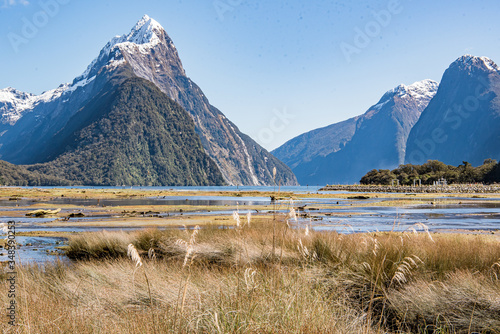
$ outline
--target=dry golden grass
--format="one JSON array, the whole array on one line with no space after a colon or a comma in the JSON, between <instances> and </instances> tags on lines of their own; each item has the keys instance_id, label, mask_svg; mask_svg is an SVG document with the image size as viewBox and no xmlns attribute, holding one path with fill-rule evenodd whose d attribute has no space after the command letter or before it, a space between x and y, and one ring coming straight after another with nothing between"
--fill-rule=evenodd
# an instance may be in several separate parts
<instances>
[{"instance_id":1,"label":"dry golden grass","mask_svg":"<svg viewBox=\"0 0 500 334\"><path fill-rule=\"evenodd\" d=\"M18 324L16 328L2 327L5 333L274 333L465 333L473 332L500 333L500 241L490 236L434 234L431 239L427 233L387 233L343 235L333 232L321 233L303 229L290 229L282 218L277 220L275 257L273 254L273 221L251 220L250 226L241 219L239 228L204 227L197 232L176 230L163 231L152 229L128 233L90 233L71 237L69 254L77 261L71 265L59 264L18 268ZM2 277L0 297L4 306L7 302L6 283ZM126 254L130 243L137 251L134 263ZM139 255L143 266L136 266Z\"/></svg>"},{"instance_id":2,"label":"dry golden grass","mask_svg":"<svg viewBox=\"0 0 500 334\"><path fill-rule=\"evenodd\" d=\"M179 296L179 283L183 280L182 267L178 265L167 265L152 261L144 264L148 273L151 284L152 306L149 300L147 284L143 276L136 275L134 280L131 274L136 266L130 261L123 259L105 262L79 263L70 270L64 267L47 267L45 272L37 268L23 268L24 283L19 288L22 294L18 316L20 326L8 332L17 333L127 333L232 332L258 332L279 333L300 332L333 333L362 333L364 328L362 317L347 306L334 300L324 298L325 292L319 288L311 289L311 274L303 273L299 275L292 270L285 270L278 276L272 271L256 266L248 270L207 270L201 266L192 268L184 309L177 308Z\"/></svg>"}]
</instances>

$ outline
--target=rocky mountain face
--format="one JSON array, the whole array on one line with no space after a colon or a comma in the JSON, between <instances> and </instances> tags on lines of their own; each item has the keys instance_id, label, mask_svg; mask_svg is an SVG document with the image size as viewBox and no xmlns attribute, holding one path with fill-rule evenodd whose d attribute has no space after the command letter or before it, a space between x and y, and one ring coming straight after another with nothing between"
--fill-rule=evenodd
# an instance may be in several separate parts
<instances>
[{"instance_id":1,"label":"rocky mountain face","mask_svg":"<svg viewBox=\"0 0 500 334\"><path fill-rule=\"evenodd\" d=\"M0 91L0 109L2 113L0 124L0 159L19 164L31 164L44 162L56 156L47 154L47 149L62 144L54 142L59 132L63 131L70 119L83 109L98 95L105 95L110 85L114 87L131 78L138 77L153 83L165 94L185 109L190 115L204 150L216 164L221 172L225 181L230 184L264 185L273 183L272 171L275 166L277 170L276 181L287 185L297 184L295 176L288 167L244 134L217 109L211 105L199 87L186 76L174 44L163 28L151 18L144 16L127 35L118 36L109 41L85 72L70 84L62 85L56 89L37 96L16 91L10 88Z\"/></svg>"},{"instance_id":2,"label":"rocky mountain face","mask_svg":"<svg viewBox=\"0 0 500 334\"><path fill-rule=\"evenodd\" d=\"M292 171L300 165L308 162L317 157L324 157L330 154L338 151L344 148L347 143L351 140L356 130L356 126L359 116L341 122L307 132L292 139L273 151L272 154L292 168Z\"/></svg>"},{"instance_id":3,"label":"rocky mountain face","mask_svg":"<svg viewBox=\"0 0 500 334\"><path fill-rule=\"evenodd\" d=\"M490 58L465 55L451 64L444 74L438 90L435 96L423 112L419 120L412 129L408 139L405 162L415 164L420 164L430 160L438 160L450 165L460 165L464 160L475 166L481 165L486 158L500 159L500 69Z\"/></svg>"},{"instance_id":4,"label":"rocky mountain face","mask_svg":"<svg viewBox=\"0 0 500 334\"><path fill-rule=\"evenodd\" d=\"M371 107L361 116L307 133L292 140L274 151L278 158L288 161L301 184L353 183L358 182L365 173L372 169L392 169L404 162L406 147L406 142L411 129L418 120L421 113L436 93L438 84L430 80L425 80L408 86L401 85L385 93L378 103ZM286 158L287 151L297 155Z\"/></svg>"}]
</instances>

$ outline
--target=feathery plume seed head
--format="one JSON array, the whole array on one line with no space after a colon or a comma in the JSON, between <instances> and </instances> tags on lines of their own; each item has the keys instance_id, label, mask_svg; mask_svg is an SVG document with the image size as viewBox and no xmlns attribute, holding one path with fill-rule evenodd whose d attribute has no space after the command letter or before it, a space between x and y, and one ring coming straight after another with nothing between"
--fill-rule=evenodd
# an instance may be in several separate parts
<instances>
[{"instance_id":1,"label":"feathery plume seed head","mask_svg":"<svg viewBox=\"0 0 500 334\"><path fill-rule=\"evenodd\" d=\"M369 263L365 262L364 262L362 263L361 264L361 265L365 271L370 272L372 271L371 265Z\"/></svg>"},{"instance_id":2,"label":"feathery plume seed head","mask_svg":"<svg viewBox=\"0 0 500 334\"><path fill-rule=\"evenodd\" d=\"M7 234L9 229L8 230L8 225L4 223L1 223L0 226L0 228L3 234Z\"/></svg>"},{"instance_id":3,"label":"feathery plume seed head","mask_svg":"<svg viewBox=\"0 0 500 334\"><path fill-rule=\"evenodd\" d=\"M142 266L142 264L143 264L140 256L137 250L133 244L129 244L127 250L127 256L130 257L133 262L135 262L136 267Z\"/></svg>"},{"instance_id":4,"label":"feathery plume seed head","mask_svg":"<svg viewBox=\"0 0 500 334\"><path fill-rule=\"evenodd\" d=\"M277 172L276 167L273 167L273 179L275 179L276 175Z\"/></svg>"},{"instance_id":5,"label":"feathery plume seed head","mask_svg":"<svg viewBox=\"0 0 500 334\"><path fill-rule=\"evenodd\" d=\"M415 226L422 228L427 234L429 238L433 243L434 241L429 231L428 226L427 226L423 223L416 223Z\"/></svg>"},{"instance_id":6,"label":"feathery plume seed head","mask_svg":"<svg viewBox=\"0 0 500 334\"><path fill-rule=\"evenodd\" d=\"M293 199L290 199L290 208L289 212L288 217L296 222L298 221L297 218L297 216L295 208L293 206Z\"/></svg>"},{"instance_id":7,"label":"feathery plume seed head","mask_svg":"<svg viewBox=\"0 0 500 334\"><path fill-rule=\"evenodd\" d=\"M318 260L318 256L316 252L314 251L309 251L307 247L303 245L302 241L299 237L299 239L297 247L299 252L305 260L311 261L315 261Z\"/></svg>"},{"instance_id":8,"label":"feathery plume seed head","mask_svg":"<svg viewBox=\"0 0 500 334\"><path fill-rule=\"evenodd\" d=\"M491 267L493 275L495 276L496 280L499 280L499 275L498 277L497 271L500 272L500 257L497 262L493 263L493 265Z\"/></svg>"},{"instance_id":9,"label":"feathery plume seed head","mask_svg":"<svg viewBox=\"0 0 500 334\"><path fill-rule=\"evenodd\" d=\"M412 273L412 271L418 267L417 261L423 264L423 262L418 256L414 255L413 256L405 257L397 267L392 279L391 280L391 284L393 281L401 285L408 282L408 278Z\"/></svg>"},{"instance_id":10,"label":"feathery plume seed head","mask_svg":"<svg viewBox=\"0 0 500 334\"><path fill-rule=\"evenodd\" d=\"M306 246L304 246L301 239L299 237L299 241L297 247L301 255L306 259L309 257L309 251Z\"/></svg>"},{"instance_id":11,"label":"feathery plume seed head","mask_svg":"<svg viewBox=\"0 0 500 334\"><path fill-rule=\"evenodd\" d=\"M493 263L493 265L491 267L494 277L495 275L496 280L499 280L499 278L497 274L497 270L498 271L500 272L500 257L497 262Z\"/></svg>"},{"instance_id":12,"label":"feathery plume seed head","mask_svg":"<svg viewBox=\"0 0 500 334\"><path fill-rule=\"evenodd\" d=\"M200 228L197 224L194 228L190 238L189 244L192 245L194 245L196 243L196 239L198 232Z\"/></svg>"},{"instance_id":13,"label":"feathery plume seed head","mask_svg":"<svg viewBox=\"0 0 500 334\"><path fill-rule=\"evenodd\" d=\"M247 222L248 226L250 226L251 220L251 213L252 212L248 211L246 217L247 215Z\"/></svg>"},{"instance_id":14,"label":"feathery plume seed head","mask_svg":"<svg viewBox=\"0 0 500 334\"><path fill-rule=\"evenodd\" d=\"M184 259L183 266L184 267L187 265L188 261L191 257L191 259L194 257L190 256L194 253L194 245L196 242L196 237L200 228L197 224L193 230L191 234L189 242L187 242L181 239L179 239L174 243L177 245L182 246L186 248L186 254Z\"/></svg>"},{"instance_id":15,"label":"feathery plume seed head","mask_svg":"<svg viewBox=\"0 0 500 334\"><path fill-rule=\"evenodd\" d=\"M175 243L176 245L185 247L186 248L188 247L188 243L185 241L181 239L177 239Z\"/></svg>"},{"instance_id":16,"label":"feathery plume seed head","mask_svg":"<svg viewBox=\"0 0 500 334\"><path fill-rule=\"evenodd\" d=\"M247 290L252 290L256 288L257 286L255 282L255 276L257 273L257 271L251 268L247 268L244 273L245 285L246 283Z\"/></svg>"},{"instance_id":17,"label":"feathery plume seed head","mask_svg":"<svg viewBox=\"0 0 500 334\"><path fill-rule=\"evenodd\" d=\"M289 215L290 219L294 220L296 222L298 221L297 218L296 212L294 208L292 206L290 209Z\"/></svg>"},{"instance_id":18,"label":"feathery plume seed head","mask_svg":"<svg viewBox=\"0 0 500 334\"><path fill-rule=\"evenodd\" d=\"M379 247L379 243L377 239L376 238L372 238L373 244L373 249L372 251L375 256L377 256L378 251Z\"/></svg>"},{"instance_id":19,"label":"feathery plume seed head","mask_svg":"<svg viewBox=\"0 0 500 334\"><path fill-rule=\"evenodd\" d=\"M149 259L156 259L156 255L154 249L152 248L151 247L148 251L148 255Z\"/></svg>"},{"instance_id":20,"label":"feathery plume seed head","mask_svg":"<svg viewBox=\"0 0 500 334\"><path fill-rule=\"evenodd\" d=\"M186 254L184 259L183 266L184 267L186 266L188 261L191 256L191 255L193 252L193 246L189 244L186 250Z\"/></svg>"},{"instance_id":21,"label":"feathery plume seed head","mask_svg":"<svg viewBox=\"0 0 500 334\"><path fill-rule=\"evenodd\" d=\"M236 222L237 227L239 228L241 223L240 217L238 212L236 211L234 211L233 214L233 218Z\"/></svg>"}]
</instances>

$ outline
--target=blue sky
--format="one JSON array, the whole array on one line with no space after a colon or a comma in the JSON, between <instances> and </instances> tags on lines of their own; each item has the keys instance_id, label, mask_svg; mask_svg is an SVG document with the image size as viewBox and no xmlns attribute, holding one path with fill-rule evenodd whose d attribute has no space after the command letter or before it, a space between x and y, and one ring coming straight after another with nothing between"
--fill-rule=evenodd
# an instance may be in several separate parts
<instances>
[{"instance_id":1,"label":"blue sky","mask_svg":"<svg viewBox=\"0 0 500 334\"><path fill-rule=\"evenodd\" d=\"M179 0L108 1L102 0L0 0L0 88L11 87L37 94L66 82L81 74L110 38L127 33L145 13L161 23L176 45L188 76L201 87L212 104L218 108L242 130L270 150L301 133L337 122L362 113L379 100L383 93L401 83L408 84L428 78L439 82L444 71L456 58L468 53L479 56L487 56L500 63L500 3L496 0L474 1L448 0L333 1ZM34 30L29 30L26 25L37 23ZM12 41L14 35L23 38Z\"/></svg>"}]
</instances>

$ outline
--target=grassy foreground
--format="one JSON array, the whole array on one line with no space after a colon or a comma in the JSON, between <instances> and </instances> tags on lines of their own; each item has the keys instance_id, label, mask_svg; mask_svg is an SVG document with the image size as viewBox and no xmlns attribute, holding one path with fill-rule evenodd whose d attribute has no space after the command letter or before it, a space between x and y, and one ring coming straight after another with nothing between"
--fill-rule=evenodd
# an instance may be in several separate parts
<instances>
[{"instance_id":1,"label":"grassy foreground","mask_svg":"<svg viewBox=\"0 0 500 334\"><path fill-rule=\"evenodd\" d=\"M242 216L240 226L233 229L222 229L210 226L190 231L152 229L128 233L92 233L72 236L67 254L76 261L73 265L59 264L18 267L18 326L13 327L1 322L2 333L181 333L192 332L215 333L440 333L500 333L500 241L493 236L414 233L341 234L312 232L307 229L290 229L284 220L252 219L250 226ZM0 298L2 305L7 305L7 284L4 274L1 279Z\"/></svg>"}]
</instances>

